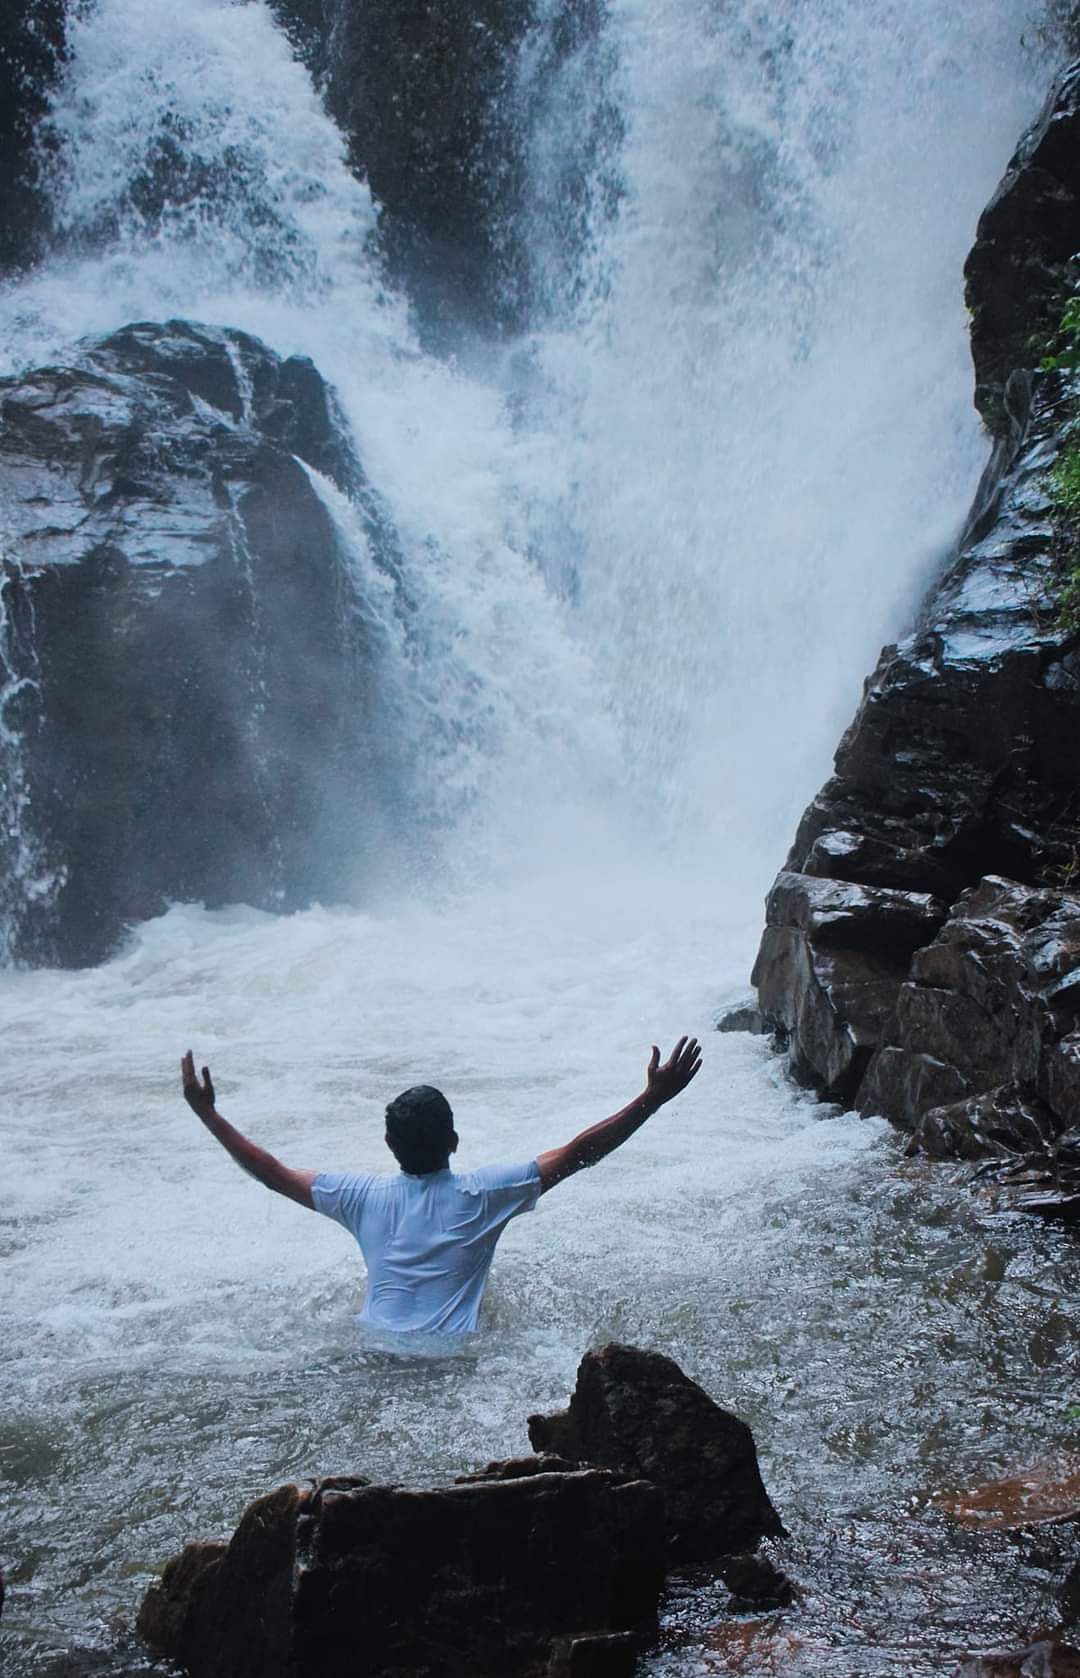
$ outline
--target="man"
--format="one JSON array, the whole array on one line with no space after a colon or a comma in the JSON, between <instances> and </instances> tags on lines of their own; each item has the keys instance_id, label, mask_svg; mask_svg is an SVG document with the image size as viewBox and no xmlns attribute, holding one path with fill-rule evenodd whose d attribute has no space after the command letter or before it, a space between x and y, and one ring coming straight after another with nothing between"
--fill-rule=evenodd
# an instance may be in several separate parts
<instances>
[{"instance_id":1,"label":"man","mask_svg":"<svg viewBox=\"0 0 1080 1678\"><path fill-rule=\"evenodd\" d=\"M644 1091L619 1112L579 1134L572 1141L524 1163L488 1167L457 1176L448 1164L459 1143L450 1106L441 1092L429 1086L414 1086L387 1106L385 1139L401 1168L397 1177L292 1170L242 1135L217 1112L209 1068L197 1079L191 1050L181 1061L184 1097L206 1127L245 1170L273 1191L335 1219L357 1239L368 1267L368 1296L362 1319L373 1326L400 1332L464 1333L475 1329L495 1245L511 1217L534 1208L539 1195L618 1148L660 1108L686 1088L702 1065L698 1040L683 1036L665 1063L653 1045Z\"/></svg>"}]
</instances>

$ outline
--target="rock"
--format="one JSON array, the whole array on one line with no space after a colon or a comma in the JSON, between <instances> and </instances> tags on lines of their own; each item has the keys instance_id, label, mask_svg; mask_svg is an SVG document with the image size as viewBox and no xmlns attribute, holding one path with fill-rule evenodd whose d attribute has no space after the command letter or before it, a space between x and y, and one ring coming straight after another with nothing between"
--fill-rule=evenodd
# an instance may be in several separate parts
<instances>
[{"instance_id":1,"label":"rock","mask_svg":"<svg viewBox=\"0 0 1080 1678\"><path fill-rule=\"evenodd\" d=\"M853 1098L876 1045L893 1034L896 999L911 951L932 938L944 917L944 905L928 894L870 887L792 872L781 872L766 902L767 926L752 976L764 1015L787 1039L793 1072L832 1100Z\"/></svg>"},{"instance_id":2,"label":"rock","mask_svg":"<svg viewBox=\"0 0 1080 1678\"><path fill-rule=\"evenodd\" d=\"M602 161L621 138L623 119L615 99L603 96L612 66L603 0L585 0L545 10L529 0L436 0L430 4L385 0L272 0L275 11L323 87L328 108L348 138L351 166L369 182L379 208L380 243L390 274L409 292L423 340L440 350L466 343L477 331L504 336L535 328L556 289L580 285L580 262L599 216L611 213L617 199ZM536 107L550 100L575 111L576 143L562 158L549 157L539 200L530 196L529 136L536 131Z\"/></svg>"},{"instance_id":3,"label":"rock","mask_svg":"<svg viewBox=\"0 0 1080 1678\"><path fill-rule=\"evenodd\" d=\"M968 1656L956 1670L954 1678L1080 1678L1080 1650L1061 1642L1048 1639L1030 1645L1020 1651Z\"/></svg>"},{"instance_id":4,"label":"rock","mask_svg":"<svg viewBox=\"0 0 1080 1678\"><path fill-rule=\"evenodd\" d=\"M1080 224L1080 65L1073 65L1054 87L1038 119L1022 139L995 194L979 220L975 242L965 268L976 379L976 404L991 430L1001 430L1004 418L1002 398L1005 382L1014 368L1032 365L1032 341L1045 341L1057 325L1063 300L1076 281L1077 228Z\"/></svg>"},{"instance_id":5,"label":"rock","mask_svg":"<svg viewBox=\"0 0 1080 1678\"><path fill-rule=\"evenodd\" d=\"M1076 1083L1080 1038L1080 897L990 877L960 897L935 941L916 953L898 995L894 1042L876 1051L857 1096L862 1111L881 1113L915 1132L909 1150L943 1158L1001 1161L1000 1181L1011 1188L1007 1203L1018 1209L1070 1218L1080 1206L1080 1136L1074 1134Z\"/></svg>"},{"instance_id":6,"label":"rock","mask_svg":"<svg viewBox=\"0 0 1080 1678\"><path fill-rule=\"evenodd\" d=\"M1058 1599L1064 1623L1067 1627L1080 1625L1080 1560L1067 1573L1058 1593Z\"/></svg>"},{"instance_id":7,"label":"rock","mask_svg":"<svg viewBox=\"0 0 1080 1678\"><path fill-rule=\"evenodd\" d=\"M8 631L0 640L0 687L10 684L3 740L9 807L3 824L0 912L11 955L26 962L89 963L110 954L128 924L160 912L169 901L244 902L272 910L346 897L354 884L357 847L378 820L379 773L370 615L329 512L303 462L362 497L369 492L335 422L331 395L310 362L281 359L243 333L172 322L134 326L86 347L75 362L0 381L0 469L5 480L3 566ZM392 538L369 494L371 546L393 566Z\"/></svg>"},{"instance_id":8,"label":"rock","mask_svg":"<svg viewBox=\"0 0 1080 1678\"><path fill-rule=\"evenodd\" d=\"M995 1157L1009 1159L1034 1153L1046 1154L1055 1144L1054 1116L1034 1098L1026 1098L1015 1085L1002 1085L968 1100L929 1109L916 1126L908 1151L940 1159L978 1160Z\"/></svg>"},{"instance_id":9,"label":"rock","mask_svg":"<svg viewBox=\"0 0 1080 1678\"><path fill-rule=\"evenodd\" d=\"M27 266L40 254L49 224L49 211L42 178L48 150L39 125L48 108L48 96L60 73L65 54L66 0L6 0L0 20L0 273Z\"/></svg>"},{"instance_id":10,"label":"rock","mask_svg":"<svg viewBox=\"0 0 1080 1678\"><path fill-rule=\"evenodd\" d=\"M1021 1473L998 1479L938 1500L938 1506L962 1524L979 1530L1020 1531L1043 1525L1080 1521L1080 1460L1040 1462Z\"/></svg>"},{"instance_id":11,"label":"rock","mask_svg":"<svg viewBox=\"0 0 1080 1678\"><path fill-rule=\"evenodd\" d=\"M576 1386L567 1412L529 1417L529 1437L533 1447L650 1480L662 1488L666 1504L670 1553L679 1562L709 1561L753 1548L762 1537L784 1532L761 1481L753 1437L745 1423L719 1407L667 1357L614 1343L585 1355L579 1367Z\"/></svg>"},{"instance_id":12,"label":"rock","mask_svg":"<svg viewBox=\"0 0 1080 1678\"><path fill-rule=\"evenodd\" d=\"M529 0L476 0L468 6L449 0L429 4L374 0L360 7L347 0L279 0L275 8L301 46L324 87L328 108L347 136L353 168L367 180L382 209L381 238L390 272L408 286L428 330L441 337L461 320L491 328L504 322L507 285L506 231L510 207L520 190L521 137L500 109L510 96L516 45L531 21Z\"/></svg>"},{"instance_id":13,"label":"rock","mask_svg":"<svg viewBox=\"0 0 1080 1678\"><path fill-rule=\"evenodd\" d=\"M764 1035L770 1030L769 1023L761 1009L752 1004L729 1007L716 1018L715 1029L721 1033L747 1033L753 1035Z\"/></svg>"},{"instance_id":14,"label":"rock","mask_svg":"<svg viewBox=\"0 0 1080 1678\"><path fill-rule=\"evenodd\" d=\"M773 1610L791 1606L798 1594L797 1587L769 1558L753 1554L745 1554L726 1558L720 1566L720 1574L731 1593L730 1611L740 1613Z\"/></svg>"},{"instance_id":15,"label":"rock","mask_svg":"<svg viewBox=\"0 0 1080 1678\"><path fill-rule=\"evenodd\" d=\"M282 1488L248 1508L228 1546L190 1546L149 1593L138 1622L141 1634L197 1678L367 1678L423 1671L432 1678L505 1678L548 1671L578 1678L611 1678L630 1671L631 1633L654 1622L663 1576L663 1501L655 1487L600 1469L510 1471L506 1464L449 1488L415 1491L344 1478Z\"/></svg>"},{"instance_id":16,"label":"rock","mask_svg":"<svg viewBox=\"0 0 1080 1678\"><path fill-rule=\"evenodd\" d=\"M546 1678L635 1678L641 1639L630 1633L556 1640Z\"/></svg>"}]
</instances>

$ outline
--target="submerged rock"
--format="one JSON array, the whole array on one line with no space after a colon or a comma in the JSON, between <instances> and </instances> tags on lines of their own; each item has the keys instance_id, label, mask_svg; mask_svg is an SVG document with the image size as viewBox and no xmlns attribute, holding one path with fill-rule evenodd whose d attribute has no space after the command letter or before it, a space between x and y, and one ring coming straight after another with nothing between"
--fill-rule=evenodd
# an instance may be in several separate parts
<instances>
[{"instance_id":1,"label":"submerged rock","mask_svg":"<svg viewBox=\"0 0 1080 1678\"><path fill-rule=\"evenodd\" d=\"M955 1673L955 1678L1080 1678L1080 1649L1054 1639L1046 1639L1014 1652L973 1655L965 1659Z\"/></svg>"},{"instance_id":2,"label":"submerged rock","mask_svg":"<svg viewBox=\"0 0 1080 1678\"><path fill-rule=\"evenodd\" d=\"M77 965L107 956L127 925L179 899L280 909L347 895L354 882L357 848L376 819L378 746L372 618L310 467L363 498L365 485L336 425L330 392L309 361L283 360L243 333L174 322L133 326L84 348L76 361L0 381L0 468L4 482L2 563L6 632L0 639L0 690L5 690L0 795L8 798L0 914L16 959ZM370 538L376 553L390 545L371 501Z\"/></svg>"},{"instance_id":3,"label":"submerged rock","mask_svg":"<svg viewBox=\"0 0 1080 1678\"><path fill-rule=\"evenodd\" d=\"M1035 1527L1080 1522L1080 1458L1069 1461L1051 1461L1035 1464L1023 1472L988 1482L974 1488L938 1499L938 1505L960 1523L978 1530L1022 1531Z\"/></svg>"},{"instance_id":4,"label":"submerged rock","mask_svg":"<svg viewBox=\"0 0 1080 1678\"><path fill-rule=\"evenodd\" d=\"M707 1562L753 1548L763 1537L779 1535L785 1530L761 1482L753 1436L745 1423L719 1406L667 1356L613 1343L583 1357L576 1384L567 1412L529 1417L529 1436L532 1447L648 1479L663 1489L672 1560Z\"/></svg>"},{"instance_id":5,"label":"submerged rock","mask_svg":"<svg viewBox=\"0 0 1080 1678\"><path fill-rule=\"evenodd\" d=\"M661 1494L652 1486L604 1470L503 1464L451 1487L421 1492L349 1478L320 1480L308 1488L285 1486L249 1508L228 1545L189 1545L148 1595L138 1620L141 1635L197 1678L372 1678L391 1673L426 1673L432 1678L510 1678L549 1671L565 1678L614 1677L631 1669L636 1640L626 1634L653 1623L662 1586L664 1555Z\"/></svg>"}]
</instances>

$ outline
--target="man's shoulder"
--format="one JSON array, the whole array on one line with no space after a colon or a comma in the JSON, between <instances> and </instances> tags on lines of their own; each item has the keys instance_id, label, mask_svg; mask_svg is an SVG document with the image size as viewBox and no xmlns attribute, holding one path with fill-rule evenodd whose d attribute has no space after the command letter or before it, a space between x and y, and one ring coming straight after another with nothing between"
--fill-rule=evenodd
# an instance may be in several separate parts
<instances>
[{"instance_id":1,"label":"man's shoulder","mask_svg":"<svg viewBox=\"0 0 1080 1678\"><path fill-rule=\"evenodd\" d=\"M456 1175L455 1183L466 1192L481 1192L499 1189L526 1188L536 1183L539 1178L537 1162L533 1159L526 1161L516 1161L482 1166L468 1172Z\"/></svg>"}]
</instances>

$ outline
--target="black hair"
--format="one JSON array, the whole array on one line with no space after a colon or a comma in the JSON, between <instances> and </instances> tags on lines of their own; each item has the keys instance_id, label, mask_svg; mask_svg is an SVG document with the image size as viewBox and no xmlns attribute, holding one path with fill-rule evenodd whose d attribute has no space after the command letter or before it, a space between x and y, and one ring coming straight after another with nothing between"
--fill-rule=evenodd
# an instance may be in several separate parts
<instances>
[{"instance_id":1,"label":"black hair","mask_svg":"<svg viewBox=\"0 0 1080 1678\"><path fill-rule=\"evenodd\" d=\"M421 1175L445 1168L456 1140L451 1107L442 1092L430 1086L422 1085L409 1088L396 1097L386 1108L386 1140L402 1170L412 1175Z\"/></svg>"}]
</instances>

